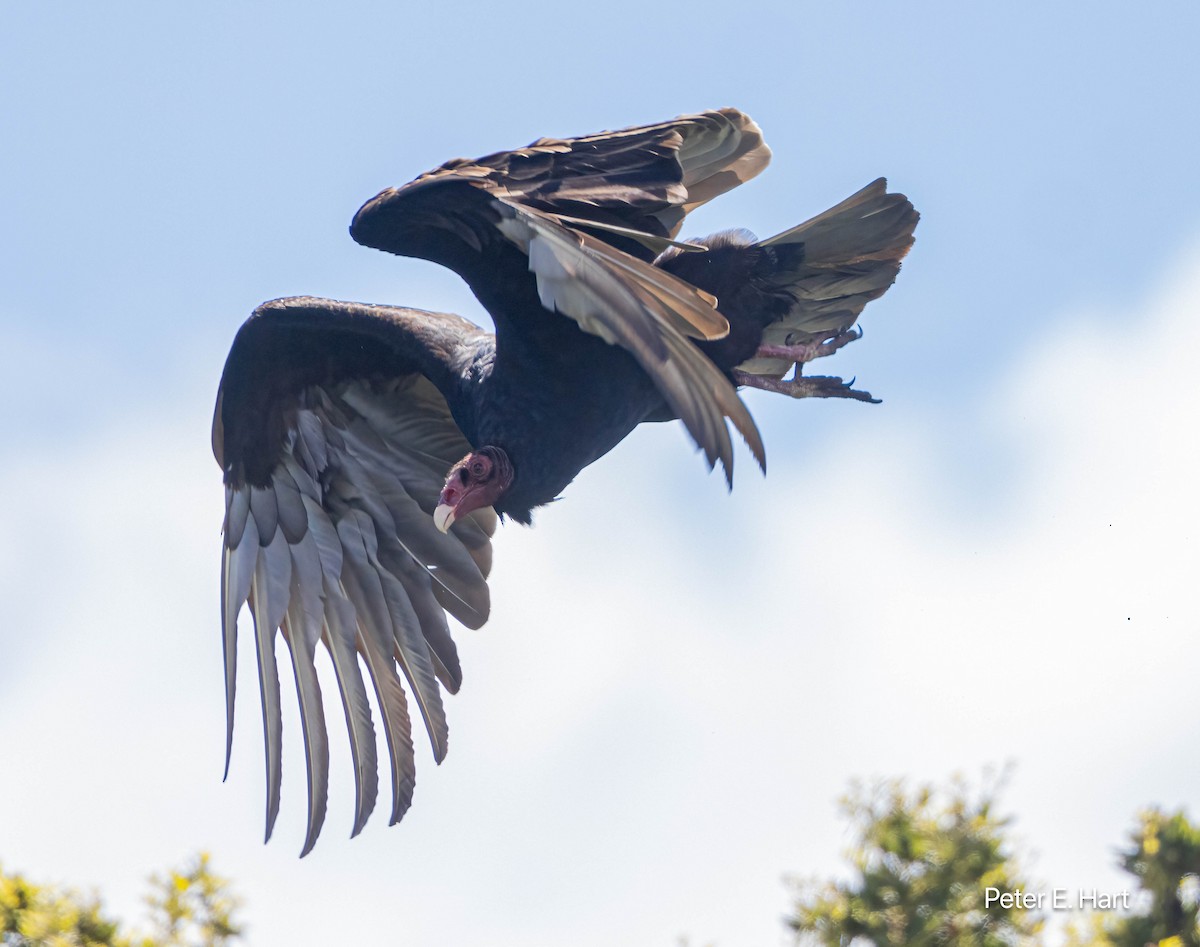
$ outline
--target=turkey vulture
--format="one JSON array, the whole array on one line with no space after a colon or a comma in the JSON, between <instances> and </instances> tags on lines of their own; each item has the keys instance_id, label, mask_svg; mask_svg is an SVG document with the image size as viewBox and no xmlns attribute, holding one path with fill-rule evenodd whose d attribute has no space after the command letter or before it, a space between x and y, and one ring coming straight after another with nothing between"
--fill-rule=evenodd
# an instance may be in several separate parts
<instances>
[{"instance_id":1,"label":"turkey vulture","mask_svg":"<svg viewBox=\"0 0 1200 947\"><path fill-rule=\"evenodd\" d=\"M576 475L644 422L680 419L707 459L732 478L731 422L765 470L764 446L735 386L754 386L799 397L874 398L835 377L801 375L804 364L860 337L852 327L865 304L887 291L912 243L918 213L880 178L831 209L767 241L736 230L688 243L676 239L687 212L760 173L770 158L757 125L735 109L724 109L572 140L541 139L523 149L448 163L369 200L352 219L351 236L362 245L443 264L462 276L494 319L494 335L455 315L306 297L265 302L240 328L229 354L217 396L212 445L225 482L222 588L227 715L226 775L232 738L238 613L247 602L254 620L265 737L268 839L280 805L281 718L275 646L277 629L290 648L301 713L308 779L307 855L317 839L326 810L328 758L326 722L314 664L318 641L328 650L345 712L356 778L354 836L372 812L378 787L375 733L359 659L365 663L383 722L392 775L392 824L410 807L415 775L409 706L401 672L440 762L448 747L441 691L457 692L463 675L445 613L473 630L488 620L490 541L499 517L529 524L533 510L555 499Z\"/></svg>"}]
</instances>

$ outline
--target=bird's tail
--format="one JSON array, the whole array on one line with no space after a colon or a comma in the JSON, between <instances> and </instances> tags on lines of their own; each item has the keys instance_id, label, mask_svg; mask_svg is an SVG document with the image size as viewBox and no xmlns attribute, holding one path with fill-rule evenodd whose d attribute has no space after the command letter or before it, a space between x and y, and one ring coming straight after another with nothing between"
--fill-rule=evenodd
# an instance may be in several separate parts
<instances>
[{"instance_id":1,"label":"bird's tail","mask_svg":"<svg viewBox=\"0 0 1200 947\"><path fill-rule=\"evenodd\" d=\"M824 213L757 245L776 248L776 267L771 281L795 300L783 317L764 329L762 345L800 345L819 342L850 328L868 302L882 295L895 280L902 260L912 246L919 215L905 195L886 192L886 179L880 178ZM794 364L781 358L753 358L737 366L742 372L781 378Z\"/></svg>"}]
</instances>

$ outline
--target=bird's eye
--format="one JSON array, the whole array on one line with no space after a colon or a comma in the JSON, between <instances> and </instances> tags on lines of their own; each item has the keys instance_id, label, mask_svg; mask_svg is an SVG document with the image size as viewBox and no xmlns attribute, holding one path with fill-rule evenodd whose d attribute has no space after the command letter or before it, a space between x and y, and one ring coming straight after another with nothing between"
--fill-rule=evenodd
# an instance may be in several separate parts
<instances>
[{"instance_id":1,"label":"bird's eye","mask_svg":"<svg viewBox=\"0 0 1200 947\"><path fill-rule=\"evenodd\" d=\"M470 467L471 475L475 478L480 479L484 478L488 474L490 465L484 459L476 459L471 462Z\"/></svg>"}]
</instances>

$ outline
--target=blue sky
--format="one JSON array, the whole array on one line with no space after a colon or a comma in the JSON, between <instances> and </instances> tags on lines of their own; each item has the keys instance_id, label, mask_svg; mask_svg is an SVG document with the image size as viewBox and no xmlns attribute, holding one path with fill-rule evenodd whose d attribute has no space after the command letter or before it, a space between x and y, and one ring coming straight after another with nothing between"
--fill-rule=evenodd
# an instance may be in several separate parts
<instances>
[{"instance_id":1,"label":"blue sky","mask_svg":"<svg viewBox=\"0 0 1200 947\"><path fill-rule=\"evenodd\" d=\"M1111 854L1141 804L1200 807L1196 478L1200 304L1200 87L1194 62L1200 7L1185 1L1135 9L1123 4L654 4L423 7L368 3L6 4L0 11L0 186L5 527L0 530L0 593L7 605L0 659L0 859L35 875L102 887L122 914L136 917L143 875L203 846L246 894L253 944L387 938L414 944L672 944L680 933L726 947L779 942L788 898L780 876L832 873L846 841L833 802L851 778L893 774L933 780L1015 760L1007 801L1048 885L1120 887ZM350 843L349 755L335 736L330 814L318 849L302 863L303 777L296 713L286 719L284 807L272 844L262 847L261 736L253 687L243 687L231 780L220 784L223 705L217 620L220 478L208 449L208 421L223 358L238 324L261 299L306 293L484 315L454 274L354 246L345 229L362 201L445 160L724 105L740 106L760 123L776 157L764 175L689 218L691 234L744 225L764 236L803 220L883 174L923 212L917 243L894 289L865 313L866 338L837 356L834 367L885 399L879 407L746 396L767 442L770 476L760 479L743 451L732 496L674 429L643 430L581 477L531 531L509 526L498 540L492 623L459 636L467 682L450 704L451 755L440 769L420 755L417 800L402 826L388 830L379 815Z\"/></svg>"}]
</instances>

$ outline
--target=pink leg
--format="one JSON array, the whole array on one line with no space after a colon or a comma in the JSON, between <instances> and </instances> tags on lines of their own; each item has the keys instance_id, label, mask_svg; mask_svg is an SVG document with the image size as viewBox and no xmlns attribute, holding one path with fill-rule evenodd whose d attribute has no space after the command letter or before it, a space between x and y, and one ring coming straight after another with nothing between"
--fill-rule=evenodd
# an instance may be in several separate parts
<instances>
[{"instance_id":1,"label":"pink leg","mask_svg":"<svg viewBox=\"0 0 1200 947\"><path fill-rule=\"evenodd\" d=\"M785 358L799 365L830 355L846 345L862 337L862 330L852 328L836 335L823 342L815 342L798 345L763 345L758 348L755 358Z\"/></svg>"},{"instance_id":2,"label":"pink leg","mask_svg":"<svg viewBox=\"0 0 1200 947\"><path fill-rule=\"evenodd\" d=\"M767 376L754 375L737 370L732 371L736 384L787 395L794 398L816 397L821 398L845 398L872 403L880 403L880 399L872 397L869 392L853 389L854 379L846 383L840 377L830 376L801 376L797 365L797 374L791 379L777 379Z\"/></svg>"},{"instance_id":3,"label":"pink leg","mask_svg":"<svg viewBox=\"0 0 1200 947\"><path fill-rule=\"evenodd\" d=\"M755 354L756 358L783 358L794 362L796 367L793 377L787 380L752 374L734 369L732 373L737 384L787 395L791 397L847 398L872 403L880 403L867 392L853 389L854 378L848 384L836 376L802 376L803 366L814 359L830 355L851 342L861 338L863 331L851 328L824 341L797 345L761 345Z\"/></svg>"}]
</instances>

